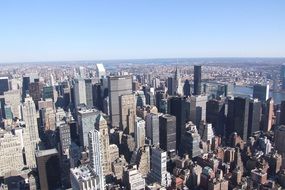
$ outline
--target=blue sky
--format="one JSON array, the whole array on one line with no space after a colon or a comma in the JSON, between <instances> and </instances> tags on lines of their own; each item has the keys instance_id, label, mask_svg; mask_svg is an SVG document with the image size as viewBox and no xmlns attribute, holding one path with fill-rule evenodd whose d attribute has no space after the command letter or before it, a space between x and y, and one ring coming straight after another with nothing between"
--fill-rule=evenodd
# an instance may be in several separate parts
<instances>
[{"instance_id":1,"label":"blue sky","mask_svg":"<svg viewBox=\"0 0 285 190\"><path fill-rule=\"evenodd\" d=\"M28 0L5 0L0 2L0 62L39 61L66 60L120 59L131 58L155 58L204 57L285 57L285 0L128 0L36 0L32 1Z\"/></svg>"}]
</instances>

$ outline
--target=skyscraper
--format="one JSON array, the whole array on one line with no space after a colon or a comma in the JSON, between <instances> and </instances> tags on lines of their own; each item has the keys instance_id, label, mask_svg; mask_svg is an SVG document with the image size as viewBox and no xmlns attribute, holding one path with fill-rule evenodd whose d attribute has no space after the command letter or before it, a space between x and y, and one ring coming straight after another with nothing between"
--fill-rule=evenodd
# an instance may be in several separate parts
<instances>
[{"instance_id":1,"label":"skyscraper","mask_svg":"<svg viewBox=\"0 0 285 190\"><path fill-rule=\"evenodd\" d=\"M150 139L151 139L151 144L154 145L158 145L159 143L159 116L156 114L152 113L148 113L146 117L146 137Z\"/></svg>"},{"instance_id":2,"label":"skyscraper","mask_svg":"<svg viewBox=\"0 0 285 190\"><path fill-rule=\"evenodd\" d=\"M28 96L28 97L25 98L25 102L23 103L21 108L22 114L22 118L25 123L26 129L25 138L26 136L25 143L25 149L26 161L28 166L33 168L36 165L35 154L36 147L40 140L39 137L37 121L37 116L35 104L32 98Z\"/></svg>"},{"instance_id":3,"label":"skyscraper","mask_svg":"<svg viewBox=\"0 0 285 190\"><path fill-rule=\"evenodd\" d=\"M183 136L183 141L184 143L182 145L183 153L185 153L189 154L191 158L193 158L200 155L202 153L199 145L201 140L200 136L196 127L192 122L188 122L186 125L186 130L184 135Z\"/></svg>"},{"instance_id":4,"label":"skyscraper","mask_svg":"<svg viewBox=\"0 0 285 190\"><path fill-rule=\"evenodd\" d=\"M176 149L176 117L168 114L165 114L159 117L159 124L160 148L166 151L175 151Z\"/></svg>"},{"instance_id":5,"label":"skyscraper","mask_svg":"<svg viewBox=\"0 0 285 190\"><path fill-rule=\"evenodd\" d=\"M249 108L248 125L248 136L252 135L253 133L258 131L260 130L261 112L261 106L262 106L261 102L256 99L252 100L250 100L249 104Z\"/></svg>"},{"instance_id":6,"label":"skyscraper","mask_svg":"<svg viewBox=\"0 0 285 190\"><path fill-rule=\"evenodd\" d=\"M175 94L178 95L183 95L183 89L181 81L180 70L179 72L178 68L176 68L175 73L174 80L175 78Z\"/></svg>"},{"instance_id":7,"label":"skyscraper","mask_svg":"<svg viewBox=\"0 0 285 190\"><path fill-rule=\"evenodd\" d=\"M111 122L113 127L119 127L120 125L120 115L119 100L120 96L133 93L132 92L132 76L109 76L108 79L109 93L108 91L109 96L110 116Z\"/></svg>"},{"instance_id":8,"label":"skyscraper","mask_svg":"<svg viewBox=\"0 0 285 190\"><path fill-rule=\"evenodd\" d=\"M209 100L206 104L206 121L212 124L216 135L224 136L225 124L226 120L225 111L225 102L224 100L220 100L212 99L214 100Z\"/></svg>"},{"instance_id":9,"label":"skyscraper","mask_svg":"<svg viewBox=\"0 0 285 190\"><path fill-rule=\"evenodd\" d=\"M254 100L255 98L261 101L262 102L268 101L267 100L269 97L269 84L262 86L264 85L256 84L258 85L254 85L253 88L253 96Z\"/></svg>"},{"instance_id":10,"label":"skyscraper","mask_svg":"<svg viewBox=\"0 0 285 190\"><path fill-rule=\"evenodd\" d=\"M100 79L105 76L106 76L106 71L103 64L102 63L98 63L97 65L96 63L96 74L99 79Z\"/></svg>"},{"instance_id":11,"label":"skyscraper","mask_svg":"<svg viewBox=\"0 0 285 190\"><path fill-rule=\"evenodd\" d=\"M135 98L134 94L128 94L120 96L119 100L120 114L120 126L121 130L128 134L130 134L134 133L134 128L136 113L136 107Z\"/></svg>"},{"instance_id":12,"label":"skyscraper","mask_svg":"<svg viewBox=\"0 0 285 190\"><path fill-rule=\"evenodd\" d=\"M190 119L195 125L199 125L200 121L205 121L206 119L206 105L208 97L204 95L200 95L196 96L191 96L190 101Z\"/></svg>"},{"instance_id":13,"label":"skyscraper","mask_svg":"<svg viewBox=\"0 0 285 190\"><path fill-rule=\"evenodd\" d=\"M75 109L78 105L83 104L87 105L86 96L86 89L85 80L83 79L75 79L74 82L74 88L73 86L74 94L74 103ZM91 91L92 93L92 88ZM93 102L92 103L93 105Z\"/></svg>"},{"instance_id":14,"label":"skyscraper","mask_svg":"<svg viewBox=\"0 0 285 190\"><path fill-rule=\"evenodd\" d=\"M99 114L96 119L95 124L95 128L100 134L100 140L102 144L101 146L102 160L103 173L104 175L108 175L111 171L111 164L109 146L109 136L107 122L103 116L102 114Z\"/></svg>"},{"instance_id":15,"label":"skyscraper","mask_svg":"<svg viewBox=\"0 0 285 190\"><path fill-rule=\"evenodd\" d=\"M0 77L0 95L1 95L5 94L3 93L9 90L9 81L8 77Z\"/></svg>"},{"instance_id":16,"label":"skyscraper","mask_svg":"<svg viewBox=\"0 0 285 190\"><path fill-rule=\"evenodd\" d=\"M201 65L195 65L194 68L194 95L200 95L201 93Z\"/></svg>"},{"instance_id":17,"label":"skyscraper","mask_svg":"<svg viewBox=\"0 0 285 190\"><path fill-rule=\"evenodd\" d=\"M273 124L274 108L274 103L273 98L269 98L263 106L262 124L262 130L266 132L271 130ZM283 111L284 105L285 107L285 102L282 101L281 106L281 115L284 114L285 114L285 108ZM283 124L283 120L285 125L285 122L284 117L282 117L281 116L280 121L281 119L280 124Z\"/></svg>"},{"instance_id":18,"label":"skyscraper","mask_svg":"<svg viewBox=\"0 0 285 190\"><path fill-rule=\"evenodd\" d=\"M238 135L245 141L247 140L248 126L249 106L249 99L247 98L235 97L234 100L228 100L228 105L227 126L226 130L228 135L232 134L233 132L237 132Z\"/></svg>"},{"instance_id":19,"label":"skyscraper","mask_svg":"<svg viewBox=\"0 0 285 190\"><path fill-rule=\"evenodd\" d=\"M189 96L191 95L190 83L188 79L186 80L185 80L183 88L183 92L184 96L188 97Z\"/></svg>"},{"instance_id":20,"label":"skyscraper","mask_svg":"<svg viewBox=\"0 0 285 190\"><path fill-rule=\"evenodd\" d=\"M95 130L93 130L88 133L89 151L90 166L95 172L97 174L99 178L99 182L100 190L102 189L103 190L105 189L105 179L103 171L103 162L104 164L103 157L103 144L100 137L101 136L99 131Z\"/></svg>"},{"instance_id":21,"label":"skyscraper","mask_svg":"<svg viewBox=\"0 0 285 190\"><path fill-rule=\"evenodd\" d=\"M135 130L135 135L136 149L140 149L139 148L144 146L145 144L145 121L141 118L137 117L136 119Z\"/></svg>"},{"instance_id":22,"label":"skyscraper","mask_svg":"<svg viewBox=\"0 0 285 190\"><path fill-rule=\"evenodd\" d=\"M93 96L92 92L93 94L92 89L92 80L90 79L85 79L85 89L86 93L85 91L86 97L86 105L88 108L92 108L93 106Z\"/></svg>"},{"instance_id":23,"label":"skyscraper","mask_svg":"<svg viewBox=\"0 0 285 190\"><path fill-rule=\"evenodd\" d=\"M285 90L285 65L284 63L281 67L281 75L280 73L282 84L282 90Z\"/></svg>"},{"instance_id":24,"label":"skyscraper","mask_svg":"<svg viewBox=\"0 0 285 190\"><path fill-rule=\"evenodd\" d=\"M175 95L175 81L174 77L168 77L167 84L167 88L168 90L167 91L168 95Z\"/></svg>"}]
</instances>

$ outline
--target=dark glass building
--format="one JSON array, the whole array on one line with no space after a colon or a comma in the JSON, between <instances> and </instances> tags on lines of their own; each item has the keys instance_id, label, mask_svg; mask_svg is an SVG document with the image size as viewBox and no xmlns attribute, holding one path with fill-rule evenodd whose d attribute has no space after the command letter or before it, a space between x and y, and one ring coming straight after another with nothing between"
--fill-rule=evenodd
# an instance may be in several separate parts
<instances>
[{"instance_id":1,"label":"dark glass building","mask_svg":"<svg viewBox=\"0 0 285 190\"><path fill-rule=\"evenodd\" d=\"M0 77L0 95L1 95L5 94L3 93L9 90L9 81L8 77Z\"/></svg>"},{"instance_id":2,"label":"dark glass building","mask_svg":"<svg viewBox=\"0 0 285 190\"><path fill-rule=\"evenodd\" d=\"M249 106L249 100L248 98L236 97L233 99L228 100L228 108L227 121L226 132L227 136L231 135L233 132L237 132L238 135L245 141L247 140L248 126Z\"/></svg>"},{"instance_id":3,"label":"dark glass building","mask_svg":"<svg viewBox=\"0 0 285 190\"><path fill-rule=\"evenodd\" d=\"M285 90L285 65L284 63L281 67L281 75L280 73L282 84L282 90Z\"/></svg>"},{"instance_id":4,"label":"dark glass building","mask_svg":"<svg viewBox=\"0 0 285 190\"><path fill-rule=\"evenodd\" d=\"M209 100L206 104L206 120L208 123L212 123L212 125L216 135L223 137L225 134L224 135L226 121L225 112L225 102L226 101L222 100L212 99L214 100Z\"/></svg>"},{"instance_id":5,"label":"dark glass building","mask_svg":"<svg viewBox=\"0 0 285 190\"><path fill-rule=\"evenodd\" d=\"M194 95L200 95L201 93L201 65L195 65L194 68Z\"/></svg>"},{"instance_id":6,"label":"dark glass building","mask_svg":"<svg viewBox=\"0 0 285 190\"><path fill-rule=\"evenodd\" d=\"M191 94L190 89L191 91L190 87L190 83L188 79L187 79L184 84L183 89L184 96L188 97L189 96L191 95L190 92Z\"/></svg>"},{"instance_id":7,"label":"dark glass building","mask_svg":"<svg viewBox=\"0 0 285 190\"><path fill-rule=\"evenodd\" d=\"M269 86L267 85L263 86L263 85L256 84L258 85L254 85L253 88L253 98L256 99L257 99L263 102L266 102L269 97Z\"/></svg>"},{"instance_id":8,"label":"dark glass building","mask_svg":"<svg viewBox=\"0 0 285 190\"><path fill-rule=\"evenodd\" d=\"M168 114L165 114L159 117L159 134L160 148L166 151L171 151L176 150L176 117Z\"/></svg>"},{"instance_id":9,"label":"dark glass building","mask_svg":"<svg viewBox=\"0 0 285 190\"><path fill-rule=\"evenodd\" d=\"M258 102L255 98L255 100L250 100L249 104L249 108L248 125L248 136L252 135L253 133L259 131L260 129L262 108L262 104L259 100Z\"/></svg>"}]
</instances>

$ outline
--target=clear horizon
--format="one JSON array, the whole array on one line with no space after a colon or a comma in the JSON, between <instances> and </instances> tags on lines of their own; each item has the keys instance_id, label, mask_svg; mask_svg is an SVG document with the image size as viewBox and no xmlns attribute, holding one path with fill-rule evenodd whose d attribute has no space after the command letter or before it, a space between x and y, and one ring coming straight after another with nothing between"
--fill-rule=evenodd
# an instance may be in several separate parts
<instances>
[{"instance_id":1,"label":"clear horizon","mask_svg":"<svg viewBox=\"0 0 285 190\"><path fill-rule=\"evenodd\" d=\"M284 10L285 2L281 0L273 1L259 0L230 2L225 0L209 1L164 1L160 0L154 1L149 0L143 1L80 1L15 1L0 2L0 22L2 30L0 30L0 63L66 61L139 59L190 58L285 58L285 14Z\"/></svg>"}]
</instances>

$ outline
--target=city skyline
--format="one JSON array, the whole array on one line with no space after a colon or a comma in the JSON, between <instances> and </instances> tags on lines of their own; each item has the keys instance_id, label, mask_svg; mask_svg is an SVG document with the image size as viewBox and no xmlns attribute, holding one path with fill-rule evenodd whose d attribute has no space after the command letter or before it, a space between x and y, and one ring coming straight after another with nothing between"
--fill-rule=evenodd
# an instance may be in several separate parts
<instances>
[{"instance_id":1,"label":"city skyline","mask_svg":"<svg viewBox=\"0 0 285 190\"><path fill-rule=\"evenodd\" d=\"M49 1L40 3L35 1L24 2L18 1L16 7L14 2L1 2L0 10L1 24L5 30L0 30L0 63L21 62L55 61L132 59L199 57L284 57L285 43L282 32L285 28L285 14L282 9L285 3L281 1L247 1L229 2L222 0L216 2L204 1L206 2L183 1L178 2L152 1L135 2L129 1L118 2L114 1L108 2L87 1L83 2L62 1L58 2Z\"/></svg>"}]
</instances>

